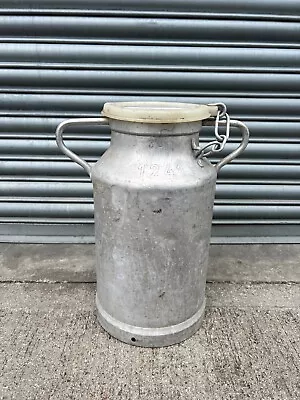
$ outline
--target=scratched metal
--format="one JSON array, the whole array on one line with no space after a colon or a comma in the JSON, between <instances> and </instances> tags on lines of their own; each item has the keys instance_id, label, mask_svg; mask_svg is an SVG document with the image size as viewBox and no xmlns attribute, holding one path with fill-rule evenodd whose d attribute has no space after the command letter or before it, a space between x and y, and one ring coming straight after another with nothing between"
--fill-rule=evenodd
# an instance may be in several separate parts
<instances>
[{"instance_id":1,"label":"scratched metal","mask_svg":"<svg viewBox=\"0 0 300 400\"><path fill-rule=\"evenodd\" d=\"M56 130L58 147L69 157L84 168L93 181L94 197L97 291L96 301L100 323L111 334L124 342L140 346L159 347L177 343L189 337L199 329L205 310L205 288L211 232L213 204L218 170L241 153L247 145L249 133L246 127L238 121L232 121L232 125L240 127L243 138L241 145L216 165L210 163L198 148L200 130L203 123L215 124L213 119L208 121L209 112L202 119L176 123L139 122L105 118L70 119L61 123ZM93 167L63 145L62 134L65 127L79 125L102 124L109 122L112 133L110 147ZM149 117L156 118L155 111L158 107L164 107L166 113L174 111L174 103L163 104L151 103L129 103L129 108L138 107ZM189 105L178 107L178 113L188 110ZM218 109L215 104L214 111L217 115Z\"/></svg>"}]
</instances>

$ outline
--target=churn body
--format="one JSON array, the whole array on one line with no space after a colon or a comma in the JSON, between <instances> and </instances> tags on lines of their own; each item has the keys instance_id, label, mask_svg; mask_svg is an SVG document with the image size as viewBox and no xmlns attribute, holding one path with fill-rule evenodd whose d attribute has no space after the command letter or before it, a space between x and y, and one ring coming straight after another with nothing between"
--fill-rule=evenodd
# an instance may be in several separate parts
<instances>
[{"instance_id":1,"label":"churn body","mask_svg":"<svg viewBox=\"0 0 300 400\"><path fill-rule=\"evenodd\" d=\"M99 317L102 324L109 332L127 342L155 346L170 344L188 337L197 328L204 311L205 296L204 296L216 171L208 161L199 166L192 152L191 139L198 137L201 123L165 124L143 124L127 122L111 121L112 139L110 147L93 169L92 178L94 188L96 235L97 301Z\"/></svg>"},{"instance_id":2,"label":"churn body","mask_svg":"<svg viewBox=\"0 0 300 400\"><path fill-rule=\"evenodd\" d=\"M96 303L99 322L111 335L130 344L153 347L170 345L188 338L199 328L205 310L205 287L213 207L217 170L205 157L197 160L193 144L198 143L202 120L187 121L183 119L175 122L152 120L145 117L138 121L117 119L108 112L106 116L111 130L111 145L101 158L91 169L91 176L94 192L94 202L97 286Z\"/></svg>"}]
</instances>

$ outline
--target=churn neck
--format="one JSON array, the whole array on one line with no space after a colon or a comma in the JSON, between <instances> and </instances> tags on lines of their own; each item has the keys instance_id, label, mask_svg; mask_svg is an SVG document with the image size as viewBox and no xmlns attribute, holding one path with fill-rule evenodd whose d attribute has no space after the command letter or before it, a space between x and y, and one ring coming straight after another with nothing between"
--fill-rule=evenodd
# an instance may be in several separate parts
<instances>
[{"instance_id":1,"label":"churn neck","mask_svg":"<svg viewBox=\"0 0 300 400\"><path fill-rule=\"evenodd\" d=\"M187 103L159 102L117 102L115 103L105 103L101 115L107 117L112 131L116 131L122 133L145 136L175 136L188 135L199 132L202 124L202 120L215 116L217 112L217 107L213 106Z\"/></svg>"}]
</instances>

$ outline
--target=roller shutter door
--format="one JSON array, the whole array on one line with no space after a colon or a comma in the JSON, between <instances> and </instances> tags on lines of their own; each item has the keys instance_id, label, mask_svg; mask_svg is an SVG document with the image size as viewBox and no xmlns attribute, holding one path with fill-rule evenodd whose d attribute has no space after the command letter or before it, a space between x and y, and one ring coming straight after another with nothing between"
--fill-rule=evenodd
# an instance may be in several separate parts
<instances>
[{"instance_id":1,"label":"roller shutter door","mask_svg":"<svg viewBox=\"0 0 300 400\"><path fill-rule=\"evenodd\" d=\"M6 241L61 241L88 242L93 240L93 211L92 186L84 171L58 151L54 136L55 126L64 119L74 117L97 117L105 101L164 100L203 103L221 101L227 103L230 115L247 123L251 132L251 141L243 156L224 168L219 176L214 211L213 242L300 242L300 162L299 158L300 150L300 2L295 0L262 2L257 0L217 1L176 0L144 1L137 0L83 1L11 1L0 2L0 99L0 146L1 150L0 171L0 239ZM90 127L68 132L67 145L90 162L97 160L109 145L109 132L106 127ZM226 153L236 147L240 137L233 131ZM208 142L213 132L207 128L203 131L202 142Z\"/></svg>"}]
</instances>

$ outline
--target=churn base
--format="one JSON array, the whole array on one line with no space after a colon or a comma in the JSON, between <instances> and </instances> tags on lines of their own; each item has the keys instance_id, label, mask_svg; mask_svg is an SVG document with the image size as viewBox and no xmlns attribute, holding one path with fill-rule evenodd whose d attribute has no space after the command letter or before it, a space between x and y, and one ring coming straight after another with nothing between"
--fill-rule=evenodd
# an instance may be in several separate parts
<instances>
[{"instance_id":1,"label":"churn base","mask_svg":"<svg viewBox=\"0 0 300 400\"><path fill-rule=\"evenodd\" d=\"M197 313L187 320L179 324L161 328L146 328L129 325L119 321L114 318L105 311L100 304L96 295L96 303L98 319L103 328L110 334L121 341L135 346L148 347L160 347L169 346L184 341L193 335L199 328L203 319L205 310L205 300Z\"/></svg>"}]
</instances>

